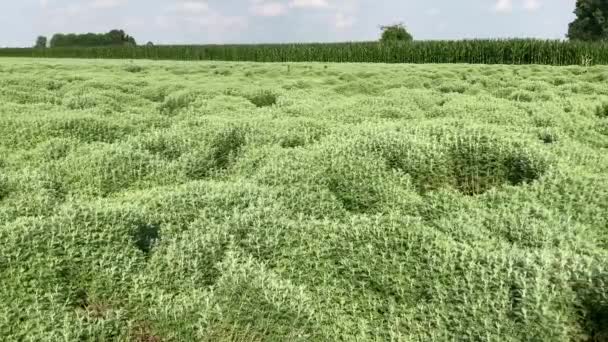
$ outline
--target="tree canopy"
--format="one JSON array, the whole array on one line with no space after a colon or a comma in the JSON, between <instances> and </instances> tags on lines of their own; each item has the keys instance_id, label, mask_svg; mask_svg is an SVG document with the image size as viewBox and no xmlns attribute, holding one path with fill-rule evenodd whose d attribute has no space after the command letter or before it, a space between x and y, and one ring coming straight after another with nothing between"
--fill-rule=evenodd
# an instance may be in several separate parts
<instances>
[{"instance_id":1,"label":"tree canopy","mask_svg":"<svg viewBox=\"0 0 608 342\"><path fill-rule=\"evenodd\" d=\"M112 30L107 33L99 34L94 33L78 34L64 34L58 33L53 36L50 43L51 47L83 47L106 46L137 45L135 39L127 34L122 30Z\"/></svg>"},{"instance_id":2,"label":"tree canopy","mask_svg":"<svg viewBox=\"0 0 608 342\"><path fill-rule=\"evenodd\" d=\"M608 0L577 0L575 12L576 18L569 26L567 37L572 40L592 41L599 40L608 40Z\"/></svg>"},{"instance_id":3,"label":"tree canopy","mask_svg":"<svg viewBox=\"0 0 608 342\"><path fill-rule=\"evenodd\" d=\"M404 25L402 23L386 26L381 26L382 33L380 41L383 42L409 41L413 41L413 36L409 33Z\"/></svg>"},{"instance_id":4,"label":"tree canopy","mask_svg":"<svg viewBox=\"0 0 608 342\"><path fill-rule=\"evenodd\" d=\"M37 48L46 48L47 46L47 37L43 36L39 36L37 39L34 47Z\"/></svg>"}]
</instances>

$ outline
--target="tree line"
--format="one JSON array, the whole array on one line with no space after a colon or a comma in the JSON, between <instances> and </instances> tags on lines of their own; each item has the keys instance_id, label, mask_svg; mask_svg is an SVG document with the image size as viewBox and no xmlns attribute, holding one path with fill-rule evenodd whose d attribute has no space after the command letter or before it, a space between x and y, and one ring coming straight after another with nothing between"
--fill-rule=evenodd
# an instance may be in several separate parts
<instances>
[{"instance_id":1,"label":"tree line","mask_svg":"<svg viewBox=\"0 0 608 342\"><path fill-rule=\"evenodd\" d=\"M96 34L97 33L75 34L74 33L66 34L58 33L53 35L49 43L46 37L42 36L38 36L35 46L36 48L55 47L84 47L107 46L133 46L137 45L135 40L131 35L126 34L124 30L112 30L106 33Z\"/></svg>"}]
</instances>

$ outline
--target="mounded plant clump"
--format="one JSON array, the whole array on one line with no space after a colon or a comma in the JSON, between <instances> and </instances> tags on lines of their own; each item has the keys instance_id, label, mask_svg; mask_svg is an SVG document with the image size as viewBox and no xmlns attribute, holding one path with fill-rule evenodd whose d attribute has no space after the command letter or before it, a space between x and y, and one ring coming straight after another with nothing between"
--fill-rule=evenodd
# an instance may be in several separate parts
<instances>
[{"instance_id":1,"label":"mounded plant clump","mask_svg":"<svg viewBox=\"0 0 608 342\"><path fill-rule=\"evenodd\" d=\"M213 138L210 144L206 149L192 153L185 157L185 165L186 175L193 179L202 179L214 172L225 170L230 166L238 156L241 150L246 143L246 129L234 126L223 129Z\"/></svg>"},{"instance_id":2,"label":"mounded plant clump","mask_svg":"<svg viewBox=\"0 0 608 342\"><path fill-rule=\"evenodd\" d=\"M0 174L0 201L9 195L9 188L8 181L4 175ZM1 169L0 171L1 173Z\"/></svg>"},{"instance_id":3,"label":"mounded plant clump","mask_svg":"<svg viewBox=\"0 0 608 342\"><path fill-rule=\"evenodd\" d=\"M384 137L376 137L363 143L363 147L381 155L389 168L401 171L408 175L420 193L447 188L453 188L466 195L479 195L493 188L498 188L504 185L518 186L533 182L541 177L548 167L548 161L533 150L508 141L497 140L486 134L449 137L450 132L438 141L430 136L420 135L411 136L390 134Z\"/></svg>"},{"instance_id":4,"label":"mounded plant clump","mask_svg":"<svg viewBox=\"0 0 608 342\"><path fill-rule=\"evenodd\" d=\"M608 118L608 103L603 103L597 107L595 111L595 115L600 118Z\"/></svg>"},{"instance_id":5,"label":"mounded plant clump","mask_svg":"<svg viewBox=\"0 0 608 342\"><path fill-rule=\"evenodd\" d=\"M256 92L252 94L247 95L247 97L251 103L253 103L257 107L264 107L271 106L277 103L278 96L271 91L267 90L261 90L263 91Z\"/></svg>"},{"instance_id":6,"label":"mounded plant clump","mask_svg":"<svg viewBox=\"0 0 608 342\"><path fill-rule=\"evenodd\" d=\"M494 187L506 184L515 186L533 182L541 177L545 171L547 166L545 161L541 157L537 156L521 147L513 146L499 142L494 142L484 136L459 138L450 144L449 153L453 169L452 174L454 178L456 188L461 192L467 195L474 195L483 193Z\"/></svg>"}]
</instances>

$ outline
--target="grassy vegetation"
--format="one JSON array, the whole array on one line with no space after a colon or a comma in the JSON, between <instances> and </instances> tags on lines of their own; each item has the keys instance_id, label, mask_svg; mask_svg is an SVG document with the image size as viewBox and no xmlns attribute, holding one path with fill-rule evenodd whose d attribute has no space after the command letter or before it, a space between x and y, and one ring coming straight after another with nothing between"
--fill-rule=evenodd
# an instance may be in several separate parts
<instances>
[{"instance_id":1,"label":"grassy vegetation","mask_svg":"<svg viewBox=\"0 0 608 342\"><path fill-rule=\"evenodd\" d=\"M506 64L585 65L608 65L608 42L577 42L549 40L513 39L509 40L418 41L403 43L384 43L372 42L293 44L171 46L163 46L68 48L36 49L27 48L15 49L0 49L0 56L11 57L90 58L142 59L165 60L210 60L266 62L345 62L380 63L460 63L483 64Z\"/></svg>"},{"instance_id":2,"label":"grassy vegetation","mask_svg":"<svg viewBox=\"0 0 608 342\"><path fill-rule=\"evenodd\" d=\"M209 341L362 340L605 341L608 337L608 126L608 68L600 67L421 65L200 63L181 62L0 59L0 335L4 341L72 340Z\"/></svg>"}]
</instances>

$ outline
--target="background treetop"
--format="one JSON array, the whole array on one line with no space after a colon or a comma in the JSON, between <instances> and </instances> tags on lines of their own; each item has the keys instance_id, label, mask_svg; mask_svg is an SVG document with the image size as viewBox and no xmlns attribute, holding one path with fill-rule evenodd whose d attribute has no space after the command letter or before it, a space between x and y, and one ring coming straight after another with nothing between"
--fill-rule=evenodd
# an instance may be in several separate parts
<instances>
[{"instance_id":1,"label":"background treetop","mask_svg":"<svg viewBox=\"0 0 608 342\"><path fill-rule=\"evenodd\" d=\"M113 46L136 45L135 39L127 34L122 30L115 29L103 34L90 33L82 34L72 34L74 33L66 34L58 33L53 36L50 43L50 47L83 47L106 46Z\"/></svg>"},{"instance_id":2,"label":"background treetop","mask_svg":"<svg viewBox=\"0 0 608 342\"><path fill-rule=\"evenodd\" d=\"M413 37L407 30L403 23L396 24L385 26L381 26L382 34L380 40L382 42L408 41L412 41Z\"/></svg>"},{"instance_id":3,"label":"background treetop","mask_svg":"<svg viewBox=\"0 0 608 342\"><path fill-rule=\"evenodd\" d=\"M608 0L577 0L575 10L576 18L569 26L567 37L572 40L592 41L601 40L608 40Z\"/></svg>"}]
</instances>

